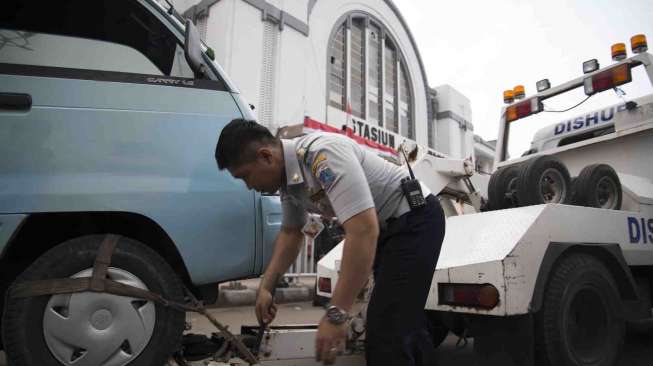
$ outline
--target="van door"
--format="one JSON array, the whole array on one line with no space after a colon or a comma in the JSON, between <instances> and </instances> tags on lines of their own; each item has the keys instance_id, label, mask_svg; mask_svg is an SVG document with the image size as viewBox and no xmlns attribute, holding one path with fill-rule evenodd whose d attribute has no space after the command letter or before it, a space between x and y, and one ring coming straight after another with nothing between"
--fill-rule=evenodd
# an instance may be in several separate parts
<instances>
[{"instance_id":1,"label":"van door","mask_svg":"<svg viewBox=\"0 0 653 366\"><path fill-rule=\"evenodd\" d=\"M224 172L218 172L214 156L215 147L221 128L231 120L243 117L226 85L218 76L213 80L195 79L185 60L180 36L151 4L135 1L85 0L64 2L12 1L2 6L10 11L0 15L0 185L0 213L67 212L127 212L142 215L156 222L175 243L194 282L199 285L249 275L254 271L255 227L254 193Z\"/></svg>"}]
</instances>

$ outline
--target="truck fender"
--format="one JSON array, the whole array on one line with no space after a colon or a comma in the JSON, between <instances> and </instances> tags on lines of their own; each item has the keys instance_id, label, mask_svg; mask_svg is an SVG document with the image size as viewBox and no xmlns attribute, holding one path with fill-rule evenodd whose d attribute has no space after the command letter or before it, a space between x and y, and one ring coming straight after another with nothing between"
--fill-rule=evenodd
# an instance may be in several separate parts
<instances>
[{"instance_id":1,"label":"truck fender","mask_svg":"<svg viewBox=\"0 0 653 366\"><path fill-rule=\"evenodd\" d=\"M592 254L604 262L611 272L618 286L622 299L627 300L638 300L637 289L634 278L618 244L594 243L568 243L552 242L549 245L541 263L539 272L536 281L533 294L529 308L529 312L534 313L538 312L541 307L547 282L550 274L559 259L565 255L572 252L582 252Z\"/></svg>"}]
</instances>

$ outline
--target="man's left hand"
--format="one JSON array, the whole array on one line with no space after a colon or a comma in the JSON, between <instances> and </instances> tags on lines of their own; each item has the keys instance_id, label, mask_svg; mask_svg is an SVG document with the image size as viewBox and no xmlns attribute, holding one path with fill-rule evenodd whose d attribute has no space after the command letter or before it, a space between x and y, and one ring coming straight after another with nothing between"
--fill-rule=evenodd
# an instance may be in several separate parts
<instances>
[{"instance_id":1,"label":"man's left hand","mask_svg":"<svg viewBox=\"0 0 653 366\"><path fill-rule=\"evenodd\" d=\"M335 361L338 352L343 351L347 335L347 322L340 325L335 325L328 321L327 317L323 317L319 325L319 326L316 338L316 359L318 362L322 361L324 365L332 365Z\"/></svg>"}]
</instances>

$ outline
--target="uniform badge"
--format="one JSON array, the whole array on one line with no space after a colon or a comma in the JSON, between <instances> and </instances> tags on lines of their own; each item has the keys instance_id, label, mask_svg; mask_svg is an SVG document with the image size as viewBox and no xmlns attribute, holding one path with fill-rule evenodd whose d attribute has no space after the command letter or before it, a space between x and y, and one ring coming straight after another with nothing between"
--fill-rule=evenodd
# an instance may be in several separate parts
<instances>
[{"instance_id":1,"label":"uniform badge","mask_svg":"<svg viewBox=\"0 0 653 366\"><path fill-rule=\"evenodd\" d=\"M322 163L326 162L327 159L325 154L323 153L321 153L317 155L312 164L311 168L313 175L316 175L318 169Z\"/></svg>"},{"instance_id":2,"label":"uniform badge","mask_svg":"<svg viewBox=\"0 0 653 366\"><path fill-rule=\"evenodd\" d=\"M325 190L329 190L332 185L335 181L336 176L333 172L329 167L325 165L325 166L321 167L317 172L317 177L320 182L322 186Z\"/></svg>"}]
</instances>

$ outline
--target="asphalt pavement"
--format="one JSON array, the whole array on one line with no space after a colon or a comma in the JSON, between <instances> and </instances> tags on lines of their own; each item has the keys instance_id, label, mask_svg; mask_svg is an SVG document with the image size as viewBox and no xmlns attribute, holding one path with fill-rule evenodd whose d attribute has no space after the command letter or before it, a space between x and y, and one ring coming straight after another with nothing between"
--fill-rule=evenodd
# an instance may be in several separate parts
<instances>
[{"instance_id":1,"label":"asphalt pavement","mask_svg":"<svg viewBox=\"0 0 653 366\"><path fill-rule=\"evenodd\" d=\"M617 366L649 366L653 364L653 334L643 335L629 334L624 349L623 356ZM318 323L324 312L322 308L312 306L310 302L280 304L275 324L312 324ZM437 366L450 366L473 365L473 340L470 339L468 345L462 348L456 346L457 338L451 334L437 350ZM248 306L220 308L209 309L210 313L235 333L239 333L241 325L256 325L256 320L253 308ZM200 334L210 334L216 330L203 316L193 313L188 313L187 320L192 326L190 332ZM0 352L0 366L7 366L2 352Z\"/></svg>"}]
</instances>

